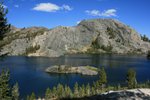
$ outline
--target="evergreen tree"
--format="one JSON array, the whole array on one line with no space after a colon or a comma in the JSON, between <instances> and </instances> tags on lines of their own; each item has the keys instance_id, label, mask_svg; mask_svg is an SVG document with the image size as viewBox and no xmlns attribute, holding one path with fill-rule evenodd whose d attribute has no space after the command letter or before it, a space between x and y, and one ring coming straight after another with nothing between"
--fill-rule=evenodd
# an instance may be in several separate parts
<instances>
[{"instance_id":1,"label":"evergreen tree","mask_svg":"<svg viewBox=\"0 0 150 100\"><path fill-rule=\"evenodd\" d=\"M77 81L74 86L74 97L79 97L79 87Z\"/></svg>"},{"instance_id":2,"label":"evergreen tree","mask_svg":"<svg viewBox=\"0 0 150 100\"><path fill-rule=\"evenodd\" d=\"M32 93L29 100L36 100L36 97L33 91Z\"/></svg>"},{"instance_id":3,"label":"evergreen tree","mask_svg":"<svg viewBox=\"0 0 150 100\"><path fill-rule=\"evenodd\" d=\"M19 100L19 87L17 82L13 87L12 90L12 100Z\"/></svg>"},{"instance_id":4,"label":"evergreen tree","mask_svg":"<svg viewBox=\"0 0 150 100\"><path fill-rule=\"evenodd\" d=\"M127 80L128 88L135 88L137 83L136 78L136 74L135 70L131 69L129 69L127 73Z\"/></svg>"},{"instance_id":5,"label":"evergreen tree","mask_svg":"<svg viewBox=\"0 0 150 100\"><path fill-rule=\"evenodd\" d=\"M82 92L82 87L79 87L79 97L83 97Z\"/></svg>"},{"instance_id":6,"label":"evergreen tree","mask_svg":"<svg viewBox=\"0 0 150 100\"><path fill-rule=\"evenodd\" d=\"M8 70L6 71L3 69L0 76L0 99L3 100L7 100L11 99L10 93L9 80L9 74L10 74Z\"/></svg>"},{"instance_id":7,"label":"evergreen tree","mask_svg":"<svg viewBox=\"0 0 150 100\"><path fill-rule=\"evenodd\" d=\"M6 16L8 12L8 8L7 10L3 5L4 5L3 2L3 1L4 0L0 1L0 40L3 39L4 34L5 34L10 31L10 24L7 23L7 19Z\"/></svg>"},{"instance_id":8,"label":"evergreen tree","mask_svg":"<svg viewBox=\"0 0 150 100\"><path fill-rule=\"evenodd\" d=\"M50 88L47 88L46 91L45 96L45 100L50 100L52 98L52 94Z\"/></svg>"},{"instance_id":9,"label":"evergreen tree","mask_svg":"<svg viewBox=\"0 0 150 100\"><path fill-rule=\"evenodd\" d=\"M95 95L96 93L95 89L92 85L91 90L91 95Z\"/></svg>"},{"instance_id":10,"label":"evergreen tree","mask_svg":"<svg viewBox=\"0 0 150 100\"><path fill-rule=\"evenodd\" d=\"M67 98L71 98L72 96L72 92L69 86L65 85L64 91L65 91L64 95L65 93L64 97Z\"/></svg>"},{"instance_id":11,"label":"evergreen tree","mask_svg":"<svg viewBox=\"0 0 150 100\"><path fill-rule=\"evenodd\" d=\"M83 83L82 87L79 88L80 97L84 97L85 95L85 85Z\"/></svg>"},{"instance_id":12,"label":"evergreen tree","mask_svg":"<svg viewBox=\"0 0 150 100\"><path fill-rule=\"evenodd\" d=\"M86 96L90 96L90 93L91 91L89 83L86 85L85 91L86 95Z\"/></svg>"},{"instance_id":13,"label":"evergreen tree","mask_svg":"<svg viewBox=\"0 0 150 100\"><path fill-rule=\"evenodd\" d=\"M98 94L100 89L100 86L99 81L97 81L93 83L93 87L95 91L95 94Z\"/></svg>"},{"instance_id":14,"label":"evergreen tree","mask_svg":"<svg viewBox=\"0 0 150 100\"><path fill-rule=\"evenodd\" d=\"M54 86L52 90L52 97L55 98L57 97L57 90L55 86Z\"/></svg>"},{"instance_id":15,"label":"evergreen tree","mask_svg":"<svg viewBox=\"0 0 150 100\"><path fill-rule=\"evenodd\" d=\"M62 84L58 84L57 89L57 94L59 98L62 98L63 96L64 88Z\"/></svg>"},{"instance_id":16,"label":"evergreen tree","mask_svg":"<svg viewBox=\"0 0 150 100\"><path fill-rule=\"evenodd\" d=\"M100 68L100 77L99 84L103 87L107 82L107 77L106 72L104 68L104 66L101 70Z\"/></svg>"}]
</instances>

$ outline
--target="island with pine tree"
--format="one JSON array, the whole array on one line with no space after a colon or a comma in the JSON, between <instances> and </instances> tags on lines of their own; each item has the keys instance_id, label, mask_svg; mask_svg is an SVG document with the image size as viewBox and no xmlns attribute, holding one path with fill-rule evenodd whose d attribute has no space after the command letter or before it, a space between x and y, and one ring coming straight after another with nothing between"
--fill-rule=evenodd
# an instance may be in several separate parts
<instances>
[{"instance_id":1,"label":"island with pine tree","mask_svg":"<svg viewBox=\"0 0 150 100\"><path fill-rule=\"evenodd\" d=\"M51 66L46 69L45 71L48 73L56 73L60 74L75 73L85 75L97 75L98 73L98 68L89 66L81 66L75 67L63 65L58 65L60 66L54 65L56 66Z\"/></svg>"}]
</instances>

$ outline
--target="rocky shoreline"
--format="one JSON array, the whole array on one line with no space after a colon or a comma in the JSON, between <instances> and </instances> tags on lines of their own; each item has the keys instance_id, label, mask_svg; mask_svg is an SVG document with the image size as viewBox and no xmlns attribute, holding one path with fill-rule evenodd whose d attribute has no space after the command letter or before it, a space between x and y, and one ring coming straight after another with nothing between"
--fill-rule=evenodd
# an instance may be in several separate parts
<instances>
[{"instance_id":1,"label":"rocky shoreline","mask_svg":"<svg viewBox=\"0 0 150 100\"><path fill-rule=\"evenodd\" d=\"M63 65L57 66L59 65L54 65L56 66L52 66L48 67L45 71L48 73L52 73L63 74L70 74L68 73L72 74L70 73L74 74L73 73L84 75L92 75L90 76L95 75L99 74L98 73L98 69L94 67L88 66L81 66L75 67Z\"/></svg>"},{"instance_id":2,"label":"rocky shoreline","mask_svg":"<svg viewBox=\"0 0 150 100\"><path fill-rule=\"evenodd\" d=\"M82 98L78 98L78 100L150 100L150 89L148 88L142 88L140 89L134 89L126 90L114 91L110 91L102 94L89 97Z\"/></svg>"}]
</instances>

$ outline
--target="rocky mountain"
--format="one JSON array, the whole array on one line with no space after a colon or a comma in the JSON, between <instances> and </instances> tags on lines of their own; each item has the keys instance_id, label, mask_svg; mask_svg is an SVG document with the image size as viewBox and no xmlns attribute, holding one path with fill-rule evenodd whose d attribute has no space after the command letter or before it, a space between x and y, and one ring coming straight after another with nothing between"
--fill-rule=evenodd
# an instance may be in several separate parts
<instances>
[{"instance_id":1,"label":"rocky mountain","mask_svg":"<svg viewBox=\"0 0 150 100\"><path fill-rule=\"evenodd\" d=\"M35 27L18 29L14 27L10 28L12 29L10 33L6 35L4 39L0 42L0 47L2 47L1 54L3 54L7 53L10 55L17 55L38 56L42 56L55 57L63 55L69 53L115 53L122 54L139 53L137 54L146 53L150 48L150 43L148 42L144 42L136 31L130 27L116 20L112 19L92 19L90 20L84 20L80 22L77 26L71 27L67 27L59 26L55 28L51 29L49 29L42 27Z\"/></svg>"}]
</instances>

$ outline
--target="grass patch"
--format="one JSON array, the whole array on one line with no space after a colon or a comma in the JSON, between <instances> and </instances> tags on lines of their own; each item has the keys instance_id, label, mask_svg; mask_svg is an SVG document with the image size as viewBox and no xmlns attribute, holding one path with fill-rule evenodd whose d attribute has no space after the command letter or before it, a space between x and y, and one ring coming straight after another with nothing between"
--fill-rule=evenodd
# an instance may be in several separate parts
<instances>
[{"instance_id":1,"label":"grass patch","mask_svg":"<svg viewBox=\"0 0 150 100\"><path fill-rule=\"evenodd\" d=\"M85 66L87 69L95 71L99 71L99 69L95 67L87 66Z\"/></svg>"}]
</instances>

